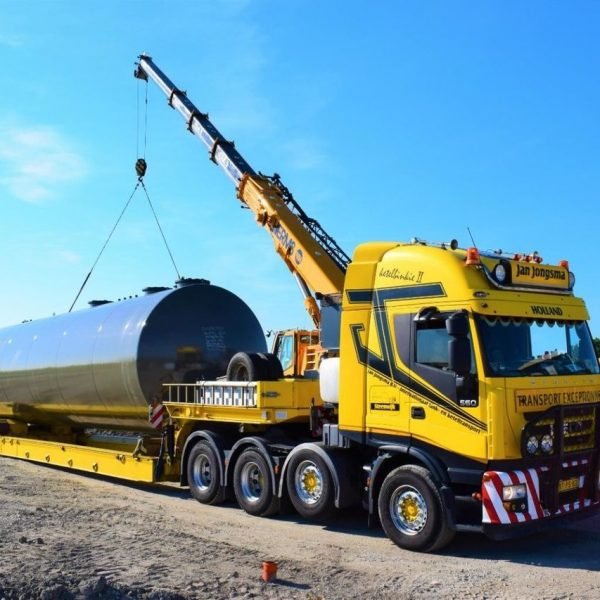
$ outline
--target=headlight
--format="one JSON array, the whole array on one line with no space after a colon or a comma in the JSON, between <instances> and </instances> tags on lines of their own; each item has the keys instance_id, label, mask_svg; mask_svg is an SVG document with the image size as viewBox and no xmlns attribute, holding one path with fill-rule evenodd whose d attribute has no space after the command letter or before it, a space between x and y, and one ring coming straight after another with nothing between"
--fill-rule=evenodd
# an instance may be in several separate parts
<instances>
[{"instance_id":1,"label":"headlight","mask_svg":"<svg viewBox=\"0 0 600 600\"><path fill-rule=\"evenodd\" d=\"M530 436L527 441L526 445L526 449L528 453L528 454L533 455L538 451L539 443L539 442L536 436Z\"/></svg>"},{"instance_id":2,"label":"headlight","mask_svg":"<svg viewBox=\"0 0 600 600\"><path fill-rule=\"evenodd\" d=\"M547 434L542 437L541 444L541 449L543 453L547 454L551 454L553 451L553 439L551 435Z\"/></svg>"},{"instance_id":3,"label":"headlight","mask_svg":"<svg viewBox=\"0 0 600 600\"><path fill-rule=\"evenodd\" d=\"M503 501L509 501L521 499L525 498L527 493L525 484L517 484L515 485L509 485L503 487Z\"/></svg>"},{"instance_id":4,"label":"headlight","mask_svg":"<svg viewBox=\"0 0 600 600\"><path fill-rule=\"evenodd\" d=\"M506 267L501 262L494 267L493 272L494 278L501 284L505 282L507 274Z\"/></svg>"}]
</instances>

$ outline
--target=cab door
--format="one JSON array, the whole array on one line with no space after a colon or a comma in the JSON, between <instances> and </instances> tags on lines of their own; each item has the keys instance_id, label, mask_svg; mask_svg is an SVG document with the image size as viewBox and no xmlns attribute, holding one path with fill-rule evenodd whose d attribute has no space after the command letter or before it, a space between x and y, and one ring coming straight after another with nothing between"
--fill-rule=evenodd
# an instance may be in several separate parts
<instances>
[{"instance_id":1,"label":"cab door","mask_svg":"<svg viewBox=\"0 0 600 600\"><path fill-rule=\"evenodd\" d=\"M369 340L369 351L367 365L366 392L366 420L367 432L375 443L408 443L409 429L410 398L406 384L408 377L408 366L402 366L398 346L409 346L410 332L410 319L396 324L393 309L383 310L383 307L372 312Z\"/></svg>"},{"instance_id":2,"label":"cab door","mask_svg":"<svg viewBox=\"0 0 600 600\"><path fill-rule=\"evenodd\" d=\"M454 337L448 333L447 322L452 313L433 312L414 315L411 326L412 341L409 353L411 375L410 432L414 443L420 441L455 451L463 447L468 448L465 454L480 454L485 444L485 425L482 419L483 414L479 402L477 374L473 355L471 337L467 331L465 342L470 346L471 366L470 372L460 378L450 367L450 357L449 350Z\"/></svg>"}]
</instances>

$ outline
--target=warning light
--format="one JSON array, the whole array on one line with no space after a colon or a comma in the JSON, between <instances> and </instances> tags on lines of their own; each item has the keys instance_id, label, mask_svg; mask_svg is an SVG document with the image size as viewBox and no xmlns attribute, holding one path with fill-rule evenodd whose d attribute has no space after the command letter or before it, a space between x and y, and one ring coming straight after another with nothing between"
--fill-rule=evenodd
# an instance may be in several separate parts
<instances>
[{"instance_id":1,"label":"warning light","mask_svg":"<svg viewBox=\"0 0 600 600\"><path fill-rule=\"evenodd\" d=\"M466 252L466 260L465 265L477 265L481 264L480 257L478 249L474 247L469 247Z\"/></svg>"}]
</instances>

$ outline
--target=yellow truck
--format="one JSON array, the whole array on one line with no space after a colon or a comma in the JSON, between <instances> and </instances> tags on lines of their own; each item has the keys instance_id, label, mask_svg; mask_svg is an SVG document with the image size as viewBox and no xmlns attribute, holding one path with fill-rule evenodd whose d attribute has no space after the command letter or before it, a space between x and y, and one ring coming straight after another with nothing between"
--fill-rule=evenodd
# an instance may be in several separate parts
<instances>
[{"instance_id":1,"label":"yellow truck","mask_svg":"<svg viewBox=\"0 0 600 600\"><path fill-rule=\"evenodd\" d=\"M248 514L267 517L290 505L304 518L326 522L335 509L362 503L372 524L380 522L388 537L401 548L432 552L448 544L457 531L480 531L493 538L508 538L571 518L594 515L600 506L600 371L587 322L589 317L584 302L573 295L574 277L567 262L546 265L536 253L520 255L460 248L454 240L448 244L376 242L359 245L350 260L314 220L307 217L277 177L258 176L201 112L169 81L148 56L140 56L136 75L154 80L237 186L238 197L270 233L276 248L300 284L316 330L279 334L274 353L267 353L257 320L242 299L205 281L183 281L174 289L151 289L145 296L0 330L0 454L140 481L180 480L201 503L216 504L233 497ZM283 369L305 345L311 348L312 359L284 374ZM148 408L153 431L146 420Z\"/></svg>"}]
</instances>

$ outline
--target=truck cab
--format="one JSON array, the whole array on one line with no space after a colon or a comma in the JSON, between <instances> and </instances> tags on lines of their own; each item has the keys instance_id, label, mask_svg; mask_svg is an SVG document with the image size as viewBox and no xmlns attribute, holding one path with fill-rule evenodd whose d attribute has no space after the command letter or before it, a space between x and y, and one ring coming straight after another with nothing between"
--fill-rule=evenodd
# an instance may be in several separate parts
<instances>
[{"instance_id":1,"label":"truck cab","mask_svg":"<svg viewBox=\"0 0 600 600\"><path fill-rule=\"evenodd\" d=\"M584 302L573 295L574 277L564 260L559 266L541 264L537 255L513 256L480 253L477 249L461 250L445 245L376 243L359 246L348 269L342 307L340 363L339 430L346 439L375 448L379 455L392 454L387 470L392 468L400 455L419 455L458 497L468 492L466 504L477 511L466 518L481 524L491 537L502 537L507 527L585 509L598 502L600 372L587 321L589 317ZM375 493L387 471L371 476Z\"/></svg>"}]
</instances>

